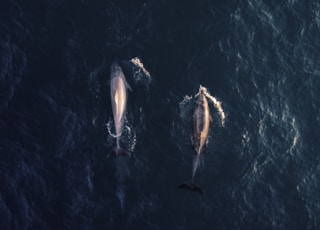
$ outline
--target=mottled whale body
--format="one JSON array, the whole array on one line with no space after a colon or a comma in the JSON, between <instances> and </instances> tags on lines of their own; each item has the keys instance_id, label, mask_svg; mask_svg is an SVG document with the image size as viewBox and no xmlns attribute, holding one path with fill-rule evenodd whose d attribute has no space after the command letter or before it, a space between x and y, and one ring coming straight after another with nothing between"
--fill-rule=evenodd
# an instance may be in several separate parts
<instances>
[{"instance_id":1,"label":"mottled whale body","mask_svg":"<svg viewBox=\"0 0 320 230\"><path fill-rule=\"evenodd\" d=\"M210 115L208 103L205 93L204 88L200 87L195 109L193 115L193 143L196 155L200 155L201 154L203 150L206 143L209 130L210 119Z\"/></svg>"},{"instance_id":2,"label":"mottled whale body","mask_svg":"<svg viewBox=\"0 0 320 230\"><path fill-rule=\"evenodd\" d=\"M210 119L211 118L209 108L207 97L207 93L206 88L200 86L199 91L195 105L195 108L193 114L193 146L195 151L196 157L194 160L193 167L194 167L193 171L192 180L185 182L178 187L183 188L193 191L198 192L202 194L202 189L198 185L194 183L193 179L194 175L199 163L199 156L203 151L206 144L209 131Z\"/></svg>"}]
</instances>

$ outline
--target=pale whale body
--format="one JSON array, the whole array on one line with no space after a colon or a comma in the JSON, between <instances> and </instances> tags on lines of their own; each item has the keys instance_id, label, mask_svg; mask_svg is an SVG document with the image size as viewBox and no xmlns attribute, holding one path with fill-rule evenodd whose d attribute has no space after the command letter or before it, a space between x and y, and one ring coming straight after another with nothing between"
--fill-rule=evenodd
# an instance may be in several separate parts
<instances>
[{"instance_id":1,"label":"pale whale body","mask_svg":"<svg viewBox=\"0 0 320 230\"><path fill-rule=\"evenodd\" d=\"M128 85L126 81L125 76L121 68L116 61L111 66L111 76L110 74L111 79L110 86L111 100L113 115L115 130L115 135L113 135L116 139L116 146L113 150L112 153L116 155L120 154L124 155L128 155L129 153L128 151L120 147L120 140L122 133L124 122L126 112L127 96L127 88L131 89L129 85Z\"/></svg>"}]
</instances>

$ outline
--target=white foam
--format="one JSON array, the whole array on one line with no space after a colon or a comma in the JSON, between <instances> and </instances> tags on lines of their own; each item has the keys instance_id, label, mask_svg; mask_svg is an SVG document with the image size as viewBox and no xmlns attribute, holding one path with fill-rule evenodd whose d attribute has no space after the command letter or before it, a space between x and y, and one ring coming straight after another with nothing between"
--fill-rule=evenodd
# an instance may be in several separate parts
<instances>
[{"instance_id":1,"label":"white foam","mask_svg":"<svg viewBox=\"0 0 320 230\"><path fill-rule=\"evenodd\" d=\"M131 129L127 124L125 127L127 129L128 135L128 148L129 152L133 152L135 148L136 144L136 132Z\"/></svg>"},{"instance_id":2,"label":"white foam","mask_svg":"<svg viewBox=\"0 0 320 230\"><path fill-rule=\"evenodd\" d=\"M139 70L138 71L138 75L141 70L145 75L147 78L151 79L151 75L147 69L146 71L146 69L141 61L138 57L133 57L135 58L130 59L130 62L136 66Z\"/></svg>"},{"instance_id":3,"label":"white foam","mask_svg":"<svg viewBox=\"0 0 320 230\"><path fill-rule=\"evenodd\" d=\"M185 95L183 100L179 103L180 105L181 106L182 106L188 103L192 100L192 96Z\"/></svg>"},{"instance_id":4,"label":"white foam","mask_svg":"<svg viewBox=\"0 0 320 230\"><path fill-rule=\"evenodd\" d=\"M295 133L295 135L294 135L292 144L290 148L290 150L293 150L295 147L297 143L300 136L299 133L299 131L296 125L295 118L293 118L291 124L293 129Z\"/></svg>"},{"instance_id":5,"label":"white foam","mask_svg":"<svg viewBox=\"0 0 320 230\"><path fill-rule=\"evenodd\" d=\"M222 108L222 102L218 101L216 98L211 95L210 94L206 88L202 86L200 86L199 93L202 89L204 92L204 93L206 96L208 98L213 102L214 106L217 110L220 117L222 126L224 126L226 117L224 112ZM196 94L199 95L199 94L200 93Z\"/></svg>"},{"instance_id":6,"label":"white foam","mask_svg":"<svg viewBox=\"0 0 320 230\"><path fill-rule=\"evenodd\" d=\"M111 128L112 124L111 126L112 121L110 119L107 124L106 124L109 135L113 137L114 138L120 137L122 134L122 132L117 135L112 133L111 130Z\"/></svg>"}]
</instances>

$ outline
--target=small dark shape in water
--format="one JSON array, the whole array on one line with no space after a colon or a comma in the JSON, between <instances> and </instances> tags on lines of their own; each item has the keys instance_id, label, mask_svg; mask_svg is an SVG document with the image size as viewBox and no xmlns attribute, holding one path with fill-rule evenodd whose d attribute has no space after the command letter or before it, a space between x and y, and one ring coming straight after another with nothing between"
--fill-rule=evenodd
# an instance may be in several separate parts
<instances>
[{"instance_id":1,"label":"small dark shape in water","mask_svg":"<svg viewBox=\"0 0 320 230\"><path fill-rule=\"evenodd\" d=\"M107 157L109 158L111 156L131 156L130 152L125 149L116 147L112 149L109 153Z\"/></svg>"},{"instance_id":2,"label":"small dark shape in water","mask_svg":"<svg viewBox=\"0 0 320 230\"><path fill-rule=\"evenodd\" d=\"M179 188L182 188L187 189L194 192L199 192L197 193L203 194L203 192L201 188L199 187L201 186L199 186L192 181L188 181L184 183L180 185L179 184Z\"/></svg>"}]
</instances>

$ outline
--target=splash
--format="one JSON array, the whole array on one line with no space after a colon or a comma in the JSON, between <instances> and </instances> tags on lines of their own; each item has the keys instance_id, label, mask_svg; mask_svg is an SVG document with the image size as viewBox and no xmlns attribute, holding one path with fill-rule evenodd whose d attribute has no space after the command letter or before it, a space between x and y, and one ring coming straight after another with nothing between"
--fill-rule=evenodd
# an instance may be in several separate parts
<instances>
[{"instance_id":1,"label":"splash","mask_svg":"<svg viewBox=\"0 0 320 230\"><path fill-rule=\"evenodd\" d=\"M151 78L151 76L149 72L150 71L147 71L140 59L137 57L133 58L129 61L132 63L137 67L149 78Z\"/></svg>"},{"instance_id":2,"label":"splash","mask_svg":"<svg viewBox=\"0 0 320 230\"><path fill-rule=\"evenodd\" d=\"M131 154L134 150L136 145L136 134L132 127L130 127L129 121L125 120L125 125L121 133L117 135L112 133L113 121L111 120L109 120L107 124L106 123L108 133L110 137L115 138L121 137L121 139L117 139L117 141L121 141L121 142L125 147L125 149L129 151ZM113 145L113 140L109 139L109 141L108 141L110 145Z\"/></svg>"},{"instance_id":3,"label":"splash","mask_svg":"<svg viewBox=\"0 0 320 230\"><path fill-rule=\"evenodd\" d=\"M295 134L293 138L292 144L290 148L290 150L293 150L297 144L298 140L300 136L298 128L297 129L295 118L293 118L291 124L293 129L295 133Z\"/></svg>"},{"instance_id":4,"label":"splash","mask_svg":"<svg viewBox=\"0 0 320 230\"><path fill-rule=\"evenodd\" d=\"M127 144L129 145L128 150L129 152L133 152L135 148L136 144L136 133L137 132L133 131L132 130L129 126L125 126L125 127L127 131L129 137L130 135L130 143Z\"/></svg>"},{"instance_id":5,"label":"splash","mask_svg":"<svg viewBox=\"0 0 320 230\"><path fill-rule=\"evenodd\" d=\"M200 85L199 90L199 92L193 96L185 95L183 99L179 104L180 110L180 115L183 119L185 117L187 109L186 110L186 105L190 103L189 102L200 95L200 93L203 93L213 104L216 109L217 109L219 117L220 117L222 126L224 127L226 119L226 116L222 107L222 102L219 101L208 92L207 88L204 87Z\"/></svg>"},{"instance_id":6,"label":"splash","mask_svg":"<svg viewBox=\"0 0 320 230\"><path fill-rule=\"evenodd\" d=\"M185 95L183 101L180 102L179 105L182 106L188 103L192 100L193 97L191 96Z\"/></svg>"},{"instance_id":7,"label":"splash","mask_svg":"<svg viewBox=\"0 0 320 230\"><path fill-rule=\"evenodd\" d=\"M146 69L141 61L138 57L135 57L131 59L130 58L130 62L136 67L133 75L137 81L142 81L140 80L146 79L149 84L151 80L151 75L147 69Z\"/></svg>"},{"instance_id":8,"label":"splash","mask_svg":"<svg viewBox=\"0 0 320 230\"><path fill-rule=\"evenodd\" d=\"M197 94L198 96L201 90L202 90L207 98L208 98L213 102L214 106L217 110L220 117L222 126L224 127L226 117L224 112L222 108L222 102L218 101L216 98L211 95L210 94L206 88L202 86L200 86L199 93Z\"/></svg>"},{"instance_id":9,"label":"splash","mask_svg":"<svg viewBox=\"0 0 320 230\"><path fill-rule=\"evenodd\" d=\"M190 111L191 107L189 106L187 106L192 99L192 96L190 96L186 95L183 100L183 102L182 100L179 104L180 117L183 119L185 119L188 115L188 114Z\"/></svg>"},{"instance_id":10,"label":"splash","mask_svg":"<svg viewBox=\"0 0 320 230\"><path fill-rule=\"evenodd\" d=\"M120 137L122 134L122 133L121 131L118 135L114 134L111 132L112 122L110 119L107 124L106 124L109 135L113 137L114 138Z\"/></svg>"}]
</instances>

